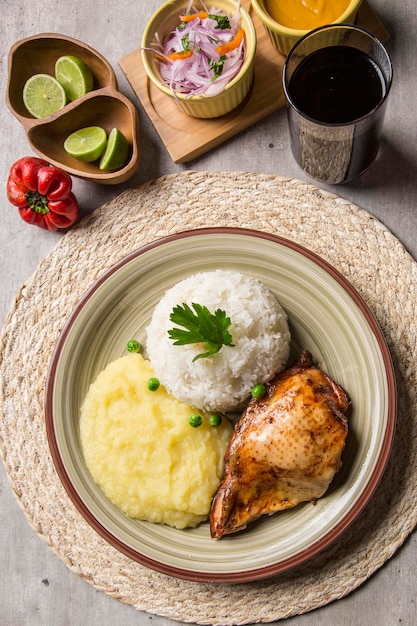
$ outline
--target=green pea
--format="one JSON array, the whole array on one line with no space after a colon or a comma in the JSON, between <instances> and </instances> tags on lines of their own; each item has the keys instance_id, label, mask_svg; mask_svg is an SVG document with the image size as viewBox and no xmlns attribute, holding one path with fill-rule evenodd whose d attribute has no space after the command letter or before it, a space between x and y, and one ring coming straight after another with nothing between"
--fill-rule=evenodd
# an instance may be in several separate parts
<instances>
[{"instance_id":1,"label":"green pea","mask_svg":"<svg viewBox=\"0 0 417 626\"><path fill-rule=\"evenodd\" d=\"M148 390L152 391L156 391L159 387L160 385L160 381L157 379L159 378L151 377L148 381Z\"/></svg>"},{"instance_id":2,"label":"green pea","mask_svg":"<svg viewBox=\"0 0 417 626\"><path fill-rule=\"evenodd\" d=\"M194 427L199 427L202 423L203 422L202 417L198 414L194 414L190 416L188 421L191 426Z\"/></svg>"},{"instance_id":3,"label":"green pea","mask_svg":"<svg viewBox=\"0 0 417 626\"><path fill-rule=\"evenodd\" d=\"M261 398L265 395L266 391L265 385L261 384L256 384L252 389L251 393L252 397L257 399Z\"/></svg>"},{"instance_id":4,"label":"green pea","mask_svg":"<svg viewBox=\"0 0 417 626\"><path fill-rule=\"evenodd\" d=\"M128 341L126 347L128 352L135 353L140 352L141 348L141 344L136 340L134 339Z\"/></svg>"},{"instance_id":5,"label":"green pea","mask_svg":"<svg viewBox=\"0 0 417 626\"><path fill-rule=\"evenodd\" d=\"M218 414L211 414L209 418L209 423L210 425L215 427L221 425L222 421L222 416Z\"/></svg>"}]
</instances>

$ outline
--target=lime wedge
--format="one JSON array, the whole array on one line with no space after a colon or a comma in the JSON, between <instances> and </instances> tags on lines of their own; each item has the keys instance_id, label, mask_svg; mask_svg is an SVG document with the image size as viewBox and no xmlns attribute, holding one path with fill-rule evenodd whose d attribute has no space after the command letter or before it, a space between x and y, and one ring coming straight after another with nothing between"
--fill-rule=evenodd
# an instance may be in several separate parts
<instances>
[{"instance_id":1,"label":"lime wedge","mask_svg":"<svg viewBox=\"0 0 417 626\"><path fill-rule=\"evenodd\" d=\"M25 84L23 90L23 101L29 113L36 118L42 118L52 114L58 111L64 107L66 103L66 95L64 90L60 83L52 76L45 74L35 74L28 79Z\"/></svg>"},{"instance_id":2,"label":"lime wedge","mask_svg":"<svg viewBox=\"0 0 417 626\"><path fill-rule=\"evenodd\" d=\"M127 163L130 152L130 144L122 132L117 128L113 128L109 134L106 149L100 160L99 168L100 170L113 171L122 168Z\"/></svg>"},{"instance_id":3,"label":"lime wedge","mask_svg":"<svg viewBox=\"0 0 417 626\"><path fill-rule=\"evenodd\" d=\"M94 81L92 72L86 63L81 59L75 56L68 55L58 58L55 65L55 77L63 87L69 101L72 101L84 95L88 92L92 90Z\"/></svg>"},{"instance_id":4,"label":"lime wedge","mask_svg":"<svg viewBox=\"0 0 417 626\"><path fill-rule=\"evenodd\" d=\"M67 153L78 160L85 162L91 162L99 159L106 149L107 141L107 136L106 132L103 128L96 126L91 126L77 130L68 136L64 143L64 148Z\"/></svg>"}]
</instances>

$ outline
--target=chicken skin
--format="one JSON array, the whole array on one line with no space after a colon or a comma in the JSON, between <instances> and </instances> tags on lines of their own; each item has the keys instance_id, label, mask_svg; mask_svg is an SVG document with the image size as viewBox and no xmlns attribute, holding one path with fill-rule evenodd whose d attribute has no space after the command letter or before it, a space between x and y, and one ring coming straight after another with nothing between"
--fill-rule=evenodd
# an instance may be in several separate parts
<instances>
[{"instance_id":1,"label":"chicken skin","mask_svg":"<svg viewBox=\"0 0 417 626\"><path fill-rule=\"evenodd\" d=\"M214 539L241 530L250 522L265 514L270 515L278 511L293 507L301 502L310 501L314 502L326 492L335 474L341 466L341 455L345 445L348 428L346 414L349 404L349 397L342 387L316 366L310 353L305 350L290 368L279 373L266 387L266 394L260 399L252 399L237 424L226 452L223 479L213 499L210 514L210 534Z\"/></svg>"}]
</instances>

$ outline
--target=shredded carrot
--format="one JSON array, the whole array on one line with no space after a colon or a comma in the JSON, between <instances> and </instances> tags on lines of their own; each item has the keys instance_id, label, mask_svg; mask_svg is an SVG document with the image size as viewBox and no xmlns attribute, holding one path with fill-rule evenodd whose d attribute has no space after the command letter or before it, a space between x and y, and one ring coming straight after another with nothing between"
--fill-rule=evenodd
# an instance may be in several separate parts
<instances>
[{"instance_id":1,"label":"shredded carrot","mask_svg":"<svg viewBox=\"0 0 417 626\"><path fill-rule=\"evenodd\" d=\"M191 57L193 53L192 50L185 50L183 51L175 52L167 55L167 58L173 61L186 59Z\"/></svg>"},{"instance_id":2,"label":"shredded carrot","mask_svg":"<svg viewBox=\"0 0 417 626\"><path fill-rule=\"evenodd\" d=\"M243 38L244 34L244 29L240 28L238 31L234 39L224 44L221 44L216 47L216 51L221 55L226 54L237 48L240 44Z\"/></svg>"},{"instance_id":3,"label":"shredded carrot","mask_svg":"<svg viewBox=\"0 0 417 626\"><path fill-rule=\"evenodd\" d=\"M181 16L180 15L180 20L183 22L187 22L192 21L195 19L205 19L208 17L208 13L205 11L200 11L199 13L193 14L189 14Z\"/></svg>"}]
</instances>

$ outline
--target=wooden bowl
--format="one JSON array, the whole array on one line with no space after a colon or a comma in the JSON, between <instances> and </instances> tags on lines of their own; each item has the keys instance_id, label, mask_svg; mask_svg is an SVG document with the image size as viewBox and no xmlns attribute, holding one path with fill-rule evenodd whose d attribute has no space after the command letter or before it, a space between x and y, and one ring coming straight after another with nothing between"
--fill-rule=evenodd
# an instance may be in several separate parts
<instances>
[{"instance_id":1,"label":"wooden bowl","mask_svg":"<svg viewBox=\"0 0 417 626\"><path fill-rule=\"evenodd\" d=\"M102 55L87 45L68 37L51 33L44 33L16 42L9 52L8 66L9 72L6 99L7 106L23 126L31 146L39 155L50 163L77 177L102 184L117 184L128 180L139 167L139 120L137 110L131 101L118 91L116 76L111 66ZM38 73L54 74L55 62L62 55L74 55L85 61L92 71L94 78L94 89L77 100L70 102L62 109L52 115L39 119L32 117L28 112L23 101L23 87L29 77ZM111 172L99 170L98 162L92 163L84 163L73 158L64 151L63 144L69 134L83 127L93 125L102 126L108 133L114 126L120 129L131 144L131 154L128 163L121 169Z\"/></svg>"}]
</instances>

